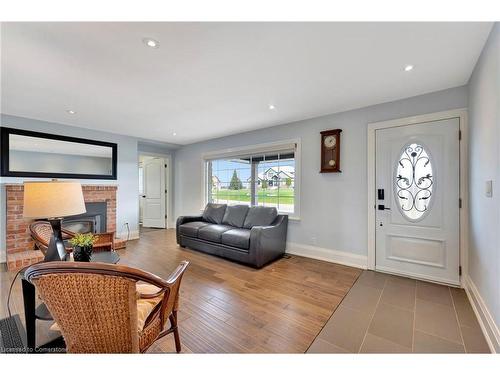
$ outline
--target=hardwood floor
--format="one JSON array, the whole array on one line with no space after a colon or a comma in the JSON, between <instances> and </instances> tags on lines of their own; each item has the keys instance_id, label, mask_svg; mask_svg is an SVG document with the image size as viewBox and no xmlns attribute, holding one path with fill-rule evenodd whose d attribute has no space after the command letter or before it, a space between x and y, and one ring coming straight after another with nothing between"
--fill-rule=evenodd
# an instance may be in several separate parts
<instances>
[{"instance_id":1,"label":"hardwood floor","mask_svg":"<svg viewBox=\"0 0 500 375\"><path fill-rule=\"evenodd\" d=\"M127 249L119 250L122 264L140 268L166 278L181 260L190 260L190 265L182 282L180 300L179 323L183 352L206 353L304 353L362 272L358 269L296 256L281 259L259 270L254 269L195 251L179 248L176 243L174 230L144 232L139 240L129 242ZM7 316L6 301L10 281L15 274L0 271L0 316ZM175 352L173 338L169 335L155 343L150 352ZM16 281L11 304L12 313L22 313L22 300L20 282ZM43 342L56 335L49 330L47 322L39 322L39 341Z\"/></svg>"}]
</instances>

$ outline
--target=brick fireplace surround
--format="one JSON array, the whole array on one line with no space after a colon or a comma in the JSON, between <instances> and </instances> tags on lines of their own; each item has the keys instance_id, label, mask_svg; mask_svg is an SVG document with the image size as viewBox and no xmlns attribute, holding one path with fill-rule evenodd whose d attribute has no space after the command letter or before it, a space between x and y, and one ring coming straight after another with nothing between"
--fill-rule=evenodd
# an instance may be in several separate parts
<instances>
[{"instance_id":1,"label":"brick fireplace surround","mask_svg":"<svg viewBox=\"0 0 500 375\"><path fill-rule=\"evenodd\" d=\"M6 211L6 236L7 268L12 271L37 262L43 259L43 254L38 250L34 250L34 243L30 236L29 225L33 220L23 218L23 202L24 188L23 184L5 184L7 208ZM117 186L109 185L82 185L82 188L85 202L107 202L107 232L116 231L116 196Z\"/></svg>"}]
</instances>

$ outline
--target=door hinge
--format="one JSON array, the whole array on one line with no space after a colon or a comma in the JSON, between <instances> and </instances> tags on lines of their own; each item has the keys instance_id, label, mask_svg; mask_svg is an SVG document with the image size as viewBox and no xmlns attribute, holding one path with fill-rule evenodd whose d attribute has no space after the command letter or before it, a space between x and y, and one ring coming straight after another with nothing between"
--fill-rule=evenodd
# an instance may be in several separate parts
<instances>
[{"instance_id":1,"label":"door hinge","mask_svg":"<svg viewBox=\"0 0 500 375\"><path fill-rule=\"evenodd\" d=\"M462 132L463 131L459 130L458 135L459 140L462 140Z\"/></svg>"},{"instance_id":2,"label":"door hinge","mask_svg":"<svg viewBox=\"0 0 500 375\"><path fill-rule=\"evenodd\" d=\"M459 198L459 208L462 208L462 200L463 199Z\"/></svg>"},{"instance_id":3,"label":"door hinge","mask_svg":"<svg viewBox=\"0 0 500 375\"><path fill-rule=\"evenodd\" d=\"M463 267L459 266L459 276L463 275L462 274L462 268Z\"/></svg>"}]
</instances>

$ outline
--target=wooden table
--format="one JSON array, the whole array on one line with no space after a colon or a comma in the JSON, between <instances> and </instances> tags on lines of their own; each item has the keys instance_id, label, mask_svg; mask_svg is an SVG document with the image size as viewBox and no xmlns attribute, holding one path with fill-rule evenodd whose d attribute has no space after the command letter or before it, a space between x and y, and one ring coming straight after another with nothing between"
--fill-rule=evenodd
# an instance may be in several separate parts
<instances>
[{"instance_id":1,"label":"wooden table","mask_svg":"<svg viewBox=\"0 0 500 375\"><path fill-rule=\"evenodd\" d=\"M34 285L32 284L24 278L24 272L21 272L22 287L23 299L24 303L25 321L26 328L27 348L28 353L37 351L36 342L36 320L53 320L53 319L44 302L37 307L35 306L36 300L36 293ZM91 262L97 262L115 264L121 259L115 251L105 251L103 252L97 252L92 254ZM49 342L48 344L42 345L42 347L51 346ZM72 261L72 259L68 256L66 260L68 261Z\"/></svg>"}]
</instances>

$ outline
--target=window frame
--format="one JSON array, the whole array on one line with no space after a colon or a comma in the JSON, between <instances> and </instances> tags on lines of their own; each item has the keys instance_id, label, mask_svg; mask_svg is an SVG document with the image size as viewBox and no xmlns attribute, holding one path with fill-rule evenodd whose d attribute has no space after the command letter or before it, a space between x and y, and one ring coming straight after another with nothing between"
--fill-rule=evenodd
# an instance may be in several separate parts
<instances>
[{"instance_id":1,"label":"window frame","mask_svg":"<svg viewBox=\"0 0 500 375\"><path fill-rule=\"evenodd\" d=\"M295 138L274 142L238 147L203 153L201 158L202 186L201 190L202 194L201 200L202 204L201 210L203 211L208 201L208 170L207 166L209 161L220 159L225 159L238 156L240 157L252 154L275 152L287 150L294 148L295 171L294 184L294 209L293 213L287 212L282 212L278 211L279 214L287 214L291 220L300 220L300 202L301 180L301 138Z\"/></svg>"}]
</instances>

